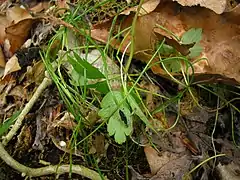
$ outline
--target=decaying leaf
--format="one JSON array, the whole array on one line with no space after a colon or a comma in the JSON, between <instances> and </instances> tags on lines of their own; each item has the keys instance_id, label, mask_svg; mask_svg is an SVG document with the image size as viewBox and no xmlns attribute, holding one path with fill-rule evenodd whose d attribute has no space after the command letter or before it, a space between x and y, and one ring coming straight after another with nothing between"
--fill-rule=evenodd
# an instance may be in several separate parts
<instances>
[{"instance_id":1,"label":"decaying leaf","mask_svg":"<svg viewBox=\"0 0 240 180\"><path fill-rule=\"evenodd\" d=\"M32 25L34 22L34 20L32 19L25 19L15 24L10 26L6 28L6 40L7 38L10 42L10 47L11 45L10 52L13 54L23 45L26 40L27 37L31 29Z\"/></svg>"},{"instance_id":2,"label":"decaying leaf","mask_svg":"<svg viewBox=\"0 0 240 180\"><path fill-rule=\"evenodd\" d=\"M240 167L239 165L232 162L230 164L226 165L222 165L221 163L217 165L217 169L220 175L221 179L222 180L239 180L240 178Z\"/></svg>"},{"instance_id":3,"label":"decaying leaf","mask_svg":"<svg viewBox=\"0 0 240 180\"><path fill-rule=\"evenodd\" d=\"M5 67L6 61L5 63L5 59L1 46L0 49L0 67Z\"/></svg>"},{"instance_id":4,"label":"decaying leaf","mask_svg":"<svg viewBox=\"0 0 240 180\"><path fill-rule=\"evenodd\" d=\"M141 7L139 11L138 16L142 16L147 14L151 12L157 7L161 0L149 0L145 2L144 2ZM138 8L138 6L136 6L131 8L130 8L120 13L122 15L128 15L132 12L136 12Z\"/></svg>"},{"instance_id":5,"label":"decaying leaf","mask_svg":"<svg viewBox=\"0 0 240 180\"><path fill-rule=\"evenodd\" d=\"M161 2L159 6L154 11L143 16L138 17L136 22L134 36L134 58L147 62L150 60L157 47L156 44L158 44L165 38L165 43L173 47L185 56L188 55L190 62L201 58L203 59L193 64L196 81L206 81L214 79L214 81L224 81L229 83L240 82L238 52L239 46L240 21L237 14L225 16L221 16L208 9L196 7L186 7L180 12L176 12L175 4L171 2ZM193 47L180 44L175 37L181 38L184 33L192 28L200 28L202 31L202 38L198 45ZM92 37L106 43L109 35L108 33L111 23L106 22L92 28ZM128 15L121 24L121 31L131 26L133 21L133 15ZM162 75L165 74L161 66L157 65L152 67L152 71L156 74ZM131 41L130 35L125 39L120 50L123 52L126 46ZM112 39L111 43L114 48L119 48L120 42L116 39ZM156 63L160 59L156 58L151 62ZM214 74L220 75L222 78L215 78ZM129 53L130 49L126 51ZM199 45L203 47L201 49ZM190 74L193 71L189 71Z\"/></svg>"},{"instance_id":6,"label":"decaying leaf","mask_svg":"<svg viewBox=\"0 0 240 180\"><path fill-rule=\"evenodd\" d=\"M33 24L40 19L38 18L33 18L27 10L19 6L15 6L7 9L5 16L2 15L0 18L1 22L0 23L0 44L4 46L4 54L7 54L7 57L11 57L24 43L26 39L29 34ZM5 43L8 42L7 44Z\"/></svg>"},{"instance_id":7,"label":"decaying leaf","mask_svg":"<svg viewBox=\"0 0 240 180\"><path fill-rule=\"evenodd\" d=\"M212 10L218 14L222 14L223 12L227 12L233 10L239 3L239 1L235 0L174 0L172 1L176 1L183 6L192 6L201 5L199 6L204 7Z\"/></svg>"},{"instance_id":8,"label":"decaying leaf","mask_svg":"<svg viewBox=\"0 0 240 180\"><path fill-rule=\"evenodd\" d=\"M174 179L182 179L183 175L187 172L190 166L191 161L189 156L187 155L182 155L165 151L166 152L158 153L156 150L149 146L146 146L144 149L145 154L147 158L149 165L150 166L152 175L154 175L151 179L151 180L155 180L159 179L163 180Z\"/></svg>"},{"instance_id":9,"label":"decaying leaf","mask_svg":"<svg viewBox=\"0 0 240 180\"><path fill-rule=\"evenodd\" d=\"M16 71L20 70L21 68L18 61L18 59L15 55L11 57L6 64L4 73L4 77L8 74L9 74Z\"/></svg>"}]
</instances>

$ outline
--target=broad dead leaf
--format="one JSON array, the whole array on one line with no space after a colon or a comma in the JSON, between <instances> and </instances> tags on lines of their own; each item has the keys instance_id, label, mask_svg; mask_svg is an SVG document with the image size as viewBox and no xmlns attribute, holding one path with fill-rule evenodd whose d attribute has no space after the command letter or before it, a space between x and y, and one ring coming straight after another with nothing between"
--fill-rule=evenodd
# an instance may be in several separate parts
<instances>
[{"instance_id":1,"label":"broad dead leaf","mask_svg":"<svg viewBox=\"0 0 240 180\"><path fill-rule=\"evenodd\" d=\"M4 41L6 35L5 30L5 29L8 25L9 23L6 17L1 15L0 16L0 43L1 45Z\"/></svg>"},{"instance_id":2,"label":"broad dead leaf","mask_svg":"<svg viewBox=\"0 0 240 180\"><path fill-rule=\"evenodd\" d=\"M0 49L0 67L5 67L6 61L5 63L5 59L1 46Z\"/></svg>"},{"instance_id":3,"label":"broad dead leaf","mask_svg":"<svg viewBox=\"0 0 240 180\"><path fill-rule=\"evenodd\" d=\"M218 14L222 14L223 12L227 12L232 10L238 5L238 1L236 0L174 0L172 1L176 1L183 6L192 6L201 5L199 6L204 7L212 10Z\"/></svg>"},{"instance_id":4,"label":"broad dead leaf","mask_svg":"<svg viewBox=\"0 0 240 180\"><path fill-rule=\"evenodd\" d=\"M29 33L31 29L33 22L34 24L34 19L25 19L13 25L6 28L6 39L8 39L10 43L10 52L13 54L23 45L26 40Z\"/></svg>"},{"instance_id":5,"label":"broad dead leaf","mask_svg":"<svg viewBox=\"0 0 240 180\"><path fill-rule=\"evenodd\" d=\"M192 28L200 28L203 30L202 39L200 42L204 49L199 58L205 58L208 60L202 60L194 64L195 80L198 81L223 81L229 83L233 83L240 82L240 76L239 67L240 69L239 52L240 42L238 37L240 33L240 23L239 14L235 11L229 13L223 16L218 15L211 10L199 7L184 7L181 12L176 12L176 4L171 2L161 2L159 6L152 12L146 15L138 17L135 27L134 38L134 54L135 58L143 61L148 62L151 58L156 49L156 44L159 44L165 37L166 43L172 46L184 55L188 54L188 47L180 45L172 36L171 34L159 27L159 25L165 28L180 38L183 33ZM92 31L92 37L103 42L109 37L108 31L111 24L109 21L94 27ZM128 15L121 24L121 30L131 27L134 15ZM152 66L152 71L156 74L166 76L160 65ZM121 48L122 53L131 39L129 34ZM110 41L112 46L118 48L120 44L116 38ZM156 58L152 62L157 62L160 60ZM130 50L126 51L129 53Z\"/></svg>"},{"instance_id":6,"label":"broad dead leaf","mask_svg":"<svg viewBox=\"0 0 240 180\"><path fill-rule=\"evenodd\" d=\"M18 59L15 55L11 57L6 64L4 73L4 77L9 74L13 72L15 72L21 69L21 68L18 62Z\"/></svg>"},{"instance_id":7,"label":"broad dead leaf","mask_svg":"<svg viewBox=\"0 0 240 180\"><path fill-rule=\"evenodd\" d=\"M0 44L4 46L4 53L7 57L11 57L24 43L25 42L34 23L40 19L36 18L33 18L27 10L18 6L13 6L15 7L9 8L7 10L5 16L0 16Z\"/></svg>"},{"instance_id":8,"label":"broad dead leaf","mask_svg":"<svg viewBox=\"0 0 240 180\"><path fill-rule=\"evenodd\" d=\"M189 168L190 164L190 157L187 155L182 155L165 151L166 152L158 153L156 150L149 146L146 146L144 149L145 154L151 170L153 177L150 179L154 180L161 179L161 180L176 179L181 179L185 172L187 172Z\"/></svg>"},{"instance_id":9,"label":"broad dead leaf","mask_svg":"<svg viewBox=\"0 0 240 180\"><path fill-rule=\"evenodd\" d=\"M157 7L161 0L149 0L142 4L142 8L141 6L139 13L138 12L138 16L142 16L147 14L151 12ZM136 12L138 8L138 6L137 6L130 8L126 10L119 14L124 15L128 15L132 12Z\"/></svg>"},{"instance_id":10,"label":"broad dead leaf","mask_svg":"<svg viewBox=\"0 0 240 180\"><path fill-rule=\"evenodd\" d=\"M17 23L25 19L27 19L32 18L32 17L26 9L22 8L19 6L15 6L11 8L8 8L6 12L6 17L9 23L9 25L12 25Z\"/></svg>"},{"instance_id":11,"label":"broad dead leaf","mask_svg":"<svg viewBox=\"0 0 240 180\"><path fill-rule=\"evenodd\" d=\"M223 165L220 163L218 164L216 168L217 168L217 172L218 171L221 178L219 179L224 180L239 180L240 178L240 173L239 175L240 168L239 164L237 164L233 162L232 162L227 165Z\"/></svg>"}]
</instances>

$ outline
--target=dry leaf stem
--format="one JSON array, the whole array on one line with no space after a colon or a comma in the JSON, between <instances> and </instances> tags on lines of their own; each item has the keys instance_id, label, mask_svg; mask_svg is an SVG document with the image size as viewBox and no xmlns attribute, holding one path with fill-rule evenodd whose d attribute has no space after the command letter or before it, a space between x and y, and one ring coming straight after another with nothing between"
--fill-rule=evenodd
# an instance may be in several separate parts
<instances>
[{"instance_id":1,"label":"dry leaf stem","mask_svg":"<svg viewBox=\"0 0 240 180\"><path fill-rule=\"evenodd\" d=\"M8 142L9 142L19 129L20 128L25 117L31 109L44 90L50 85L52 84L52 80L51 79L46 72L45 75L46 73L45 77L42 82L37 89L30 100L26 105L18 117L15 123L12 127L11 129L6 136L2 137L3 139L2 143L5 147L6 146Z\"/></svg>"},{"instance_id":2,"label":"dry leaf stem","mask_svg":"<svg viewBox=\"0 0 240 180\"><path fill-rule=\"evenodd\" d=\"M32 168L25 166L21 164L11 157L5 149L2 143L0 143L0 158L7 164L14 169L22 173L23 176L36 177L52 174L61 174L68 173L71 169L71 172L88 178L94 180L101 180L102 178L98 173L94 171L83 166L77 165L52 165L40 168ZM106 176L104 179L107 180Z\"/></svg>"}]
</instances>

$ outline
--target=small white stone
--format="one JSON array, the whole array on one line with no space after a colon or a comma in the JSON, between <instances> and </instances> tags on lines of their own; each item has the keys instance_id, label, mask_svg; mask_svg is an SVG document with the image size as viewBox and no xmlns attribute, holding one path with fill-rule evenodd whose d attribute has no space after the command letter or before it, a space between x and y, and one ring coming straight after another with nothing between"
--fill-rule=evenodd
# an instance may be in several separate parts
<instances>
[{"instance_id":1,"label":"small white stone","mask_svg":"<svg viewBox=\"0 0 240 180\"><path fill-rule=\"evenodd\" d=\"M66 142L64 141L60 141L59 145L62 147L65 147L66 146Z\"/></svg>"}]
</instances>

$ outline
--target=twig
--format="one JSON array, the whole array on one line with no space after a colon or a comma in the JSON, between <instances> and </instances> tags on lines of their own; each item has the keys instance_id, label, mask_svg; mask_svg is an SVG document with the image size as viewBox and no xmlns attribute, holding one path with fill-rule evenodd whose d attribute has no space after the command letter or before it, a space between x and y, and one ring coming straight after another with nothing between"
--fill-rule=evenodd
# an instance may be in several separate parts
<instances>
[{"instance_id":1,"label":"twig","mask_svg":"<svg viewBox=\"0 0 240 180\"><path fill-rule=\"evenodd\" d=\"M25 166L21 164L11 157L5 149L2 143L0 143L0 158L7 164L14 169L22 173L23 176L36 177L52 174L61 174L68 173L70 170L71 168L71 172L88 178L94 180L102 180L102 177L96 172L83 166L77 165L53 165L55 166L52 165L40 168L32 168ZM107 180L106 176L104 179Z\"/></svg>"},{"instance_id":2,"label":"twig","mask_svg":"<svg viewBox=\"0 0 240 180\"><path fill-rule=\"evenodd\" d=\"M8 142L9 142L19 129L20 128L25 117L31 109L41 94L48 86L52 84L52 80L51 79L48 75L49 74L45 73L45 77L42 82L37 89L30 100L26 105L18 117L15 123L12 127L10 131L9 131L7 135L2 137L3 139L2 143L5 147L6 146Z\"/></svg>"}]
</instances>

